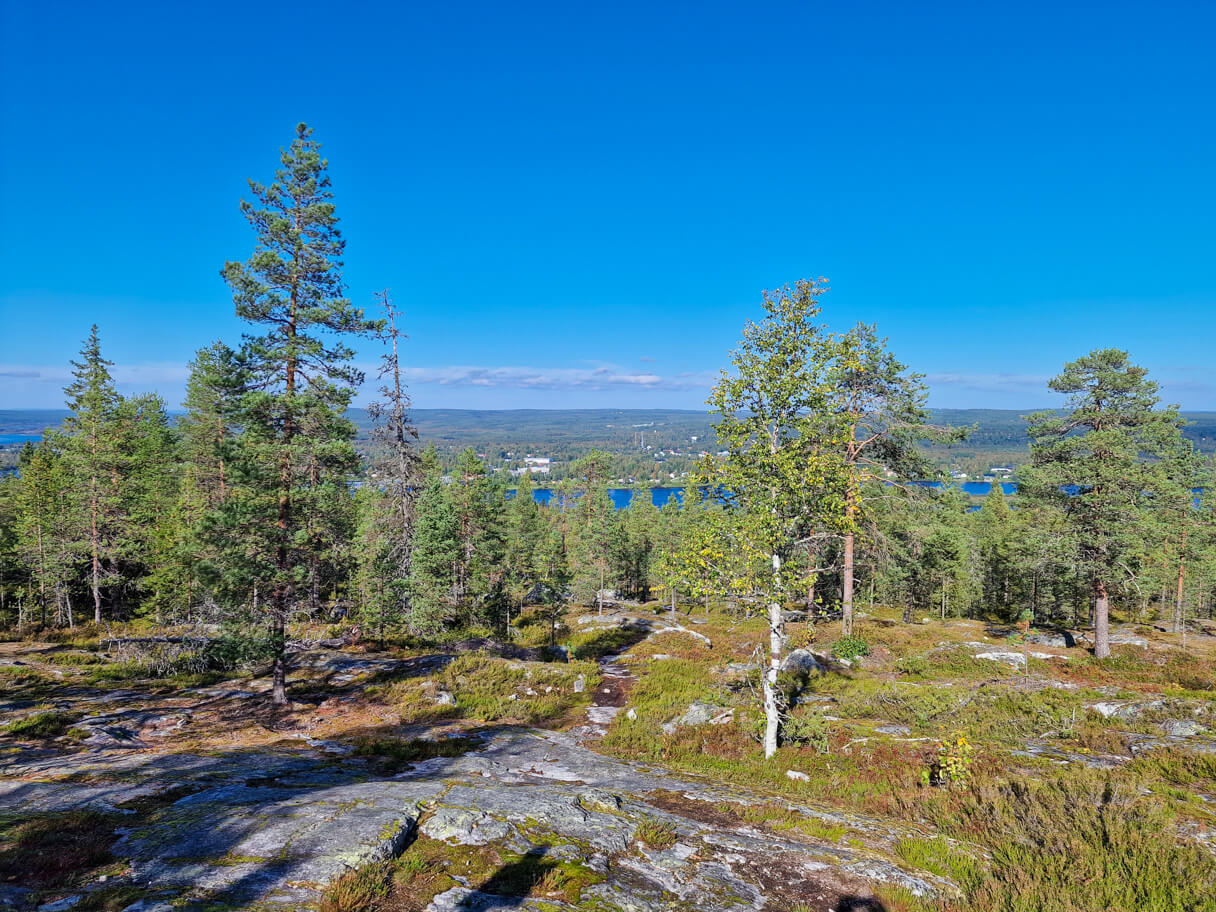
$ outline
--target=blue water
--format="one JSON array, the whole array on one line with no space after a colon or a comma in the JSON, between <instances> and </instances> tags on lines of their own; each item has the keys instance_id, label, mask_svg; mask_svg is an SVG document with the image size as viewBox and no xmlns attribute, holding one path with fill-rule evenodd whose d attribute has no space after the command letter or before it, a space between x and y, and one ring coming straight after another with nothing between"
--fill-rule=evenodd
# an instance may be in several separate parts
<instances>
[{"instance_id":1,"label":"blue water","mask_svg":"<svg viewBox=\"0 0 1216 912\"><path fill-rule=\"evenodd\" d=\"M9 444L23 444L27 442L39 442L42 438L42 434L20 434L0 433L0 445Z\"/></svg>"},{"instance_id":2,"label":"blue water","mask_svg":"<svg viewBox=\"0 0 1216 912\"><path fill-rule=\"evenodd\" d=\"M651 489L651 497L655 507L662 507L673 496L678 504L683 504L683 487L657 487ZM608 492L610 498L617 509L628 508L633 496L633 489L623 488L611 488ZM992 483L988 482L964 482L959 486L970 495L983 496L989 493ZM548 488L536 488L532 494L537 503L547 506L557 493ZM1006 495L1014 494L1018 488L1015 482L1001 482L1002 490ZM943 487L943 483L935 481L923 481L915 484L937 488ZM977 505L971 509L980 509ZM514 490L508 495L513 496Z\"/></svg>"},{"instance_id":3,"label":"blue water","mask_svg":"<svg viewBox=\"0 0 1216 912\"><path fill-rule=\"evenodd\" d=\"M673 496L678 504L682 504L683 496L683 488L675 487L657 487L650 490L652 502L655 506L660 508L666 504ZM633 497L633 489L621 488L613 488L607 491L615 509L624 509L628 507ZM556 494L552 489L544 488L534 489L533 496L537 503L547 506ZM514 491L508 493L513 495Z\"/></svg>"},{"instance_id":4,"label":"blue water","mask_svg":"<svg viewBox=\"0 0 1216 912\"><path fill-rule=\"evenodd\" d=\"M972 482L968 481L958 485L965 493L975 496L985 496L990 492L993 482ZM1018 485L1014 482L1001 482L1002 492L1007 495L1015 494ZM917 485L936 488L945 487L944 483L937 481L918 481Z\"/></svg>"}]
</instances>

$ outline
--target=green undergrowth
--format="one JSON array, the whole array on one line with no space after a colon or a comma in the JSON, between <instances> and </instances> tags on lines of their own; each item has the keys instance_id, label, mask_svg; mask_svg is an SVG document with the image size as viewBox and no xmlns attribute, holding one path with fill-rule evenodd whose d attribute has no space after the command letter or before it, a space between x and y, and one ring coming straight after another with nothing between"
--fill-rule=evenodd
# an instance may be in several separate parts
<instances>
[{"instance_id":1,"label":"green undergrowth","mask_svg":"<svg viewBox=\"0 0 1216 912\"><path fill-rule=\"evenodd\" d=\"M604 656L625 651L647 637L647 630L631 626L616 626L612 628L579 632L570 637L569 642L573 656L581 660L595 660Z\"/></svg>"},{"instance_id":2,"label":"green undergrowth","mask_svg":"<svg viewBox=\"0 0 1216 912\"><path fill-rule=\"evenodd\" d=\"M603 880L603 876L581 863L552 858L544 846L523 854L504 851L494 846L455 846L420 835L397 859L368 865L347 874L326 889L320 909L324 912L413 912L425 907L438 894L458 885L467 885L472 889L522 902L524 897L543 902L577 903L586 888Z\"/></svg>"},{"instance_id":3,"label":"green undergrowth","mask_svg":"<svg viewBox=\"0 0 1216 912\"><path fill-rule=\"evenodd\" d=\"M703 663L674 658L647 663L630 695L630 704L637 716L631 719L624 714L618 715L601 745L611 753L660 760L661 740L655 737L658 727L685 711L691 702L713 697L713 685Z\"/></svg>"},{"instance_id":4,"label":"green undergrowth","mask_svg":"<svg viewBox=\"0 0 1216 912\"><path fill-rule=\"evenodd\" d=\"M72 733L72 726L80 715L49 710L36 713L21 719L8 723L0 728L4 733L18 739L51 739Z\"/></svg>"},{"instance_id":5,"label":"green undergrowth","mask_svg":"<svg viewBox=\"0 0 1216 912\"><path fill-rule=\"evenodd\" d=\"M110 850L116 839L114 829L118 822L116 817L92 811L73 811L45 815L0 817L0 883L19 883L25 886L65 888L94 879L98 874L108 873L114 860Z\"/></svg>"},{"instance_id":6,"label":"green undergrowth","mask_svg":"<svg viewBox=\"0 0 1216 912\"><path fill-rule=\"evenodd\" d=\"M440 757L449 758L459 757L481 746L481 742L476 738L459 737L436 739L398 739L390 737L367 737L357 740L354 755L369 758L381 773L390 774L401 772L418 762Z\"/></svg>"},{"instance_id":7,"label":"green undergrowth","mask_svg":"<svg viewBox=\"0 0 1216 912\"><path fill-rule=\"evenodd\" d=\"M428 679L406 678L369 688L368 694L399 704L403 718L413 722L463 720L481 724L502 723L542 726L558 726L575 720L588 703L599 681L598 665L591 662L547 663L509 660L480 653L470 653L458 657ZM454 706L439 700L444 692L454 698ZM576 683L582 678L582 690L576 690Z\"/></svg>"},{"instance_id":8,"label":"green undergrowth","mask_svg":"<svg viewBox=\"0 0 1216 912\"><path fill-rule=\"evenodd\" d=\"M674 845L678 839L678 832L669 824L659 820L646 819L637 826L634 835L635 840L654 850L664 850Z\"/></svg>"}]
</instances>

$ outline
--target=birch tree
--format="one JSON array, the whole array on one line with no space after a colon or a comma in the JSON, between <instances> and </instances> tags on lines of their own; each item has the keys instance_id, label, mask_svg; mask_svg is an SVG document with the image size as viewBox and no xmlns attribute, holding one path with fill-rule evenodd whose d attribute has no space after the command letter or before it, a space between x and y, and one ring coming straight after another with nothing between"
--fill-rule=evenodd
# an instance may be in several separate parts
<instances>
[{"instance_id":1,"label":"birch tree","mask_svg":"<svg viewBox=\"0 0 1216 912\"><path fill-rule=\"evenodd\" d=\"M777 683L785 638L782 608L787 594L784 564L823 510L832 508L833 492L839 489L838 461L821 417L827 408L836 340L816 321L821 312L819 298L827 289L825 280L799 280L794 286L764 293L764 319L745 324L742 340L731 355L732 370L724 370L708 401L718 416L715 426L718 440L728 454L711 483L727 491L734 510L742 518L738 548L768 565L768 578L760 587L769 622L767 661L761 682L765 723L763 742L766 759L777 751L783 706Z\"/></svg>"}]
</instances>

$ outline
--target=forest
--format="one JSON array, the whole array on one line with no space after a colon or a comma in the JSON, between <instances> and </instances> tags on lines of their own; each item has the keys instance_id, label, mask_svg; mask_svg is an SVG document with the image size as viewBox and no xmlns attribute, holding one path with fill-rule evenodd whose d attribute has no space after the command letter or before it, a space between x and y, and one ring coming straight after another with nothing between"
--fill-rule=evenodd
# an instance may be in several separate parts
<instances>
[{"instance_id":1,"label":"forest","mask_svg":"<svg viewBox=\"0 0 1216 912\"><path fill-rule=\"evenodd\" d=\"M645 495L616 510L607 492L624 478L649 495L652 456L624 457L638 429L568 425L524 439L492 413L471 416L462 436L419 432L405 378L403 315L387 290L354 304L343 279L344 241L320 144L301 123L270 184L253 181L241 209L253 232L252 253L221 268L247 336L197 349L183 403L118 393L101 326L89 328L73 366L62 424L20 450L17 473L0 479L0 622L8 651L0 669L24 693L4 736L47 746L113 745L117 716L84 729L83 713L51 698L66 676L93 700L185 699L173 731L157 729L168 711L140 715L140 743L185 729L191 751L264 750L252 760L228 753L250 794L327 787L414 789L415 763L482 763L481 746L506 744L532 765L478 767L480 789L533 786L556 755L588 769L547 779L633 790L627 799L585 786L574 806L599 821L590 841L643 813L594 865L585 847L551 858L552 834L519 843L472 836L469 827L525 827L504 790L500 824L484 791L463 818L426 804L439 792L410 792L414 817L369 818L358 861L276 878L283 890L307 881L324 910L500 908L428 904L445 891L590 903L576 908L673 908L670 888L649 906L626 905L614 873L696 863L695 853L661 855L707 827L734 834L749 852L792 859L790 839L830 847L841 874L760 875L768 861L745 869L780 909L951 910L1211 909L1212 862L1195 841L1158 841L1158 831L1210 822L1194 793L1211 774L1210 755L1176 753L1202 730L1216 682L1211 656L1216 568L1210 446L1124 350L1079 351L1047 385L1061 404L967 442L972 426L928 409L928 387L871 324L838 325L822 278L800 279L764 292L706 405L655 433L655 446L690 443L680 471L685 497L657 506ZM946 453L971 451L979 465L995 450L1018 450L1015 494L995 483L981 504L946 484ZM172 859L210 857L226 889L255 889L240 867L279 863L237 840L203 849L175 844ZM66 884L121 907L146 893L115 888L97 859L70 873L38 873L43 899ZM41 818L0 818L0 880L42 852ZM299 771L278 768L288 736L353 763L289 786ZM509 446L567 456L543 506ZM190 809L140 793L126 806L166 824ZM354 367L354 344L382 346L380 369L370 382ZM642 760L696 779L685 788L639 779ZM379 390L357 427L349 406L365 380ZM1138 802L1111 779L1124 772L1154 798ZM1192 716L1163 718L1167 697L1196 703ZM138 833L103 850L141 859ZM680 890L696 899L708 875L698 867ZM780 805L779 797L833 806L831 813ZM34 754L15 781L24 789L39 775ZM544 813L569 824L569 795ZM1156 873L1106 878L1107 865ZM716 792L730 782L767 798ZM876 836L875 814L902 833ZM567 739L580 731L603 757ZM1175 726L1149 743L1149 723ZM197 832L231 833L207 817ZM219 793L198 807L231 807ZM1187 870L1184 884L1159 873Z\"/></svg>"},{"instance_id":2,"label":"forest","mask_svg":"<svg viewBox=\"0 0 1216 912\"><path fill-rule=\"evenodd\" d=\"M643 496L614 511L605 490L619 478L619 459L594 447L561 472L552 506L534 504L529 483L489 469L471 446L442 459L434 444L421 448L401 370L399 313L386 292L366 312L342 295L342 241L324 162L308 129L302 126L272 184L250 183L256 202L241 203L257 239L251 259L223 265L238 314L261 332L233 350L220 341L197 351L179 419L157 395L119 396L95 325L74 362L63 425L20 453L20 472L0 485L0 621L17 630L147 620L159 625L210 625L265 634L266 647L280 654L292 622L346 620L384 636L483 631L510 638L512 621L530 603L592 605L605 598L660 599L672 607L727 601L742 613L798 604L815 615L840 617L847 635L858 603L900 605L905 617L987 617L1038 625L1096 623L1099 652L1110 612L1143 622L1163 615L1180 632L1189 617L1212 617L1216 541L1204 491L1210 466L1176 407L1161 405L1154 382L1121 351L1094 351L1065 366L1050 388L1068 398L1065 409L1030 416L1017 494L994 489L978 511L959 493L910 483L939 475L921 443L942 447L967 441L968 427L933 424L925 385L866 323L838 332L822 321L823 280L805 280L764 295L764 317L745 326L733 367L710 396L715 452L690 461L688 504L656 508ZM382 339L381 397L366 413L368 444L360 456L347 406L361 381L344 338ZM1004 446L1013 432L988 427Z\"/></svg>"}]
</instances>

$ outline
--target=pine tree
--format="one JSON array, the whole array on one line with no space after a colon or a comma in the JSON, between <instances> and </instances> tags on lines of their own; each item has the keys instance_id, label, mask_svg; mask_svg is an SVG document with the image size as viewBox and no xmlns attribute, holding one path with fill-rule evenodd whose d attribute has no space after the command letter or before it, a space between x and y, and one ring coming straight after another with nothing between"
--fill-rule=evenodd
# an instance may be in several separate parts
<instances>
[{"instance_id":1,"label":"pine tree","mask_svg":"<svg viewBox=\"0 0 1216 912\"><path fill-rule=\"evenodd\" d=\"M344 414L363 375L350 363L354 353L341 339L375 334L382 325L369 319L343 295L342 259L345 243L340 233L325 159L308 126L300 124L271 185L249 181L255 202L242 201L241 209L256 234L256 249L248 262L226 262L222 274L232 291L237 316L265 330L263 335L245 337L240 354L241 393L233 419L242 431L231 454L233 493L212 513L211 538L224 555L213 564L218 587L237 603L255 604L268 623L273 661L273 701L286 704L286 628L295 611L317 609L327 570L342 559L332 551L352 519L348 481L358 468L353 427Z\"/></svg>"},{"instance_id":2,"label":"pine tree","mask_svg":"<svg viewBox=\"0 0 1216 912\"><path fill-rule=\"evenodd\" d=\"M927 463L915 444L918 439L931 438L943 441L960 437L964 432L930 427L925 406L928 391L921 376L910 372L886 347L886 341L878 337L874 327L861 323L835 341L825 417L831 428L819 432L820 439L829 441L843 467L843 509L839 519L839 531L843 534L842 583L842 631L846 636L853 632L855 577L855 555L858 535L866 526L866 490L874 490L871 482L885 478L888 471L903 479L919 479L930 474Z\"/></svg>"},{"instance_id":3,"label":"pine tree","mask_svg":"<svg viewBox=\"0 0 1216 912\"><path fill-rule=\"evenodd\" d=\"M1162 461L1178 449L1182 422L1175 405L1160 410L1156 384L1148 379L1146 370L1131 363L1126 352L1106 348L1066 364L1063 372L1049 382L1050 389L1068 396L1065 415L1042 411L1029 417L1032 463L1020 475L1021 493L1034 502L1060 512L1077 568L1091 581L1095 630L1095 658L1110 657L1109 602L1112 585L1129 570L1127 560L1147 534L1153 510L1157 510L1170 486Z\"/></svg>"},{"instance_id":4,"label":"pine tree","mask_svg":"<svg viewBox=\"0 0 1216 912\"><path fill-rule=\"evenodd\" d=\"M117 449L115 418L120 399L109 371L112 363L101 356L98 327L94 324L81 350L81 361L72 361L74 381L65 389L70 416L65 420L64 458L73 497L72 516L75 526L75 547L87 557L89 564L89 587L92 598L94 624L102 621L102 578L113 570L115 540L119 530L117 521L120 502L120 464Z\"/></svg>"}]
</instances>

